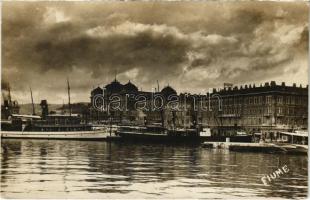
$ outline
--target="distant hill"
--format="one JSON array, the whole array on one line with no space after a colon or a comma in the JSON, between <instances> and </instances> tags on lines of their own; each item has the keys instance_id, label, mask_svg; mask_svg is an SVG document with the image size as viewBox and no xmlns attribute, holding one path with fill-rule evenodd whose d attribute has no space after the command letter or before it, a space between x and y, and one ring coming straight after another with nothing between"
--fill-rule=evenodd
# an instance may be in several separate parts
<instances>
[{"instance_id":1,"label":"distant hill","mask_svg":"<svg viewBox=\"0 0 310 200\"><path fill-rule=\"evenodd\" d=\"M20 114L32 114L32 104L19 104L20 108ZM62 104L48 104L49 111L54 111L62 107ZM36 114L41 114L41 108L39 104L35 104L35 110Z\"/></svg>"},{"instance_id":2,"label":"distant hill","mask_svg":"<svg viewBox=\"0 0 310 200\"><path fill-rule=\"evenodd\" d=\"M81 102L79 103L73 103L71 106L73 114L74 113L78 113L82 111L80 110L87 110L88 106L86 105L90 104L85 102ZM68 105L66 104L65 103L64 108L62 104L48 104L49 112L52 111L57 111L64 109L64 110L68 110ZM32 104L28 103L30 104L20 104L20 114L32 114ZM41 114L41 108L39 104L35 104L35 110L36 114Z\"/></svg>"}]
</instances>

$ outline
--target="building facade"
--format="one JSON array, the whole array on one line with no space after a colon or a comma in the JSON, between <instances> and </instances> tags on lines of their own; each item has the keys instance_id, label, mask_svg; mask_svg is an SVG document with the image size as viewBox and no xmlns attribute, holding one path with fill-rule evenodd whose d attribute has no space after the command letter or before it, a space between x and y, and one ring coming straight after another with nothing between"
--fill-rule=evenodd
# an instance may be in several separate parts
<instances>
[{"instance_id":1,"label":"building facade","mask_svg":"<svg viewBox=\"0 0 310 200\"><path fill-rule=\"evenodd\" d=\"M172 87L168 86L164 87L161 91L157 90L153 92L143 91L137 89L139 88L129 81L125 84L121 84L120 82L115 79L115 80L103 87L104 88L98 87L91 91L91 102L90 115L93 120L102 121L106 121L113 120L114 123L120 123L125 121L135 123L135 122L142 123L154 123L169 124L169 118L164 116L170 116L168 109L156 109L153 107L162 104L160 103L166 104L166 98L171 95L177 95L177 93ZM163 97L163 103L158 97L158 96Z\"/></svg>"},{"instance_id":2,"label":"building facade","mask_svg":"<svg viewBox=\"0 0 310 200\"><path fill-rule=\"evenodd\" d=\"M237 129L241 128L248 131L252 132L264 130L286 130L307 129L308 125L308 86L304 87L293 84L293 86L286 86L284 82L280 85L277 85L275 81L272 81L258 87L254 85L247 85L239 87L229 87L218 90L214 90L211 96L216 94L216 96L220 98L221 104L221 108L218 107L218 98L211 97L211 110L200 112L200 118L203 124L212 127L221 127L224 129Z\"/></svg>"},{"instance_id":3,"label":"building facade","mask_svg":"<svg viewBox=\"0 0 310 200\"><path fill-rule=\"evenodd\" d=\"M258 86L252 85L246 85L238 87L231 84L225 84L225 87L221 89L213 89L213 91L204 95L200 95L184 93L178 94L171 86L167 86L159 91L159 88L154 92L139 91L137 86L130 82L123 85L115 79L114 81L102 88L98 87L91 91L91 104L111 106L113 102L119 105L117 109L107 109L103 110L91 108L91 115L94 120L107 120L112 117L114 121L120 123L125 120L133 122L139 121L143 123L160 123L165 126L172 127L182 127L187 128L200 126L201 127L209 127L220 133L234 133L239 130L244 130L248 132L255 132L265 130L286 130L307 129L308 113L308 86L304 87L293 84L293 86L287 86L284 82L279 85L275 81L267 82L263 85ZM148 109L137 109L137 102L142 100L145 98ZM101 94L104 98L97 101L94 96ZM163 103L162 109L152 109L155 105L160 105ZM163 100L155 97L159 95ZM113 99L114 95L119 98Z\"/></svg>"}]
</instances>

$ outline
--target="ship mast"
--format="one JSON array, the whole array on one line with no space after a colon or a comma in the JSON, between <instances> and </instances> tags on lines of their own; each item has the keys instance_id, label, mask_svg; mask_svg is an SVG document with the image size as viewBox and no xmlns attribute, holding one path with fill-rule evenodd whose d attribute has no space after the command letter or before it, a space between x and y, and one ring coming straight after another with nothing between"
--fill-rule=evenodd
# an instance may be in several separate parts
<instances>
[{"instance_id":1,"label":"ship mast","mask_svg":"<svg viewBox=\"0 0 310 200\"><path fill-rule=\"evenodd\" d=\"M68 95L68 99L69 113L71 117L71 108L70 95L70 89L69 80L67 77L67 83Z\"/></svg>"},{"instance_id":2,"label":"ship mast","mask_svg":"<svg viewBox=\"0 0 310 200\"><path fill-rule=\"evenodd\" d=\"M10 89L10 85L8 85L8 96L9 106L12 106L11 95Z\"/></svg>"},{"instance_id":3,"label":"ship mast","mask_svg":"<svg viewBox=\"0 0 310 200\"><path fill-rule=\"evenodd\" d=\"M65 108L64 99L63 101L62 110L62 114L65 114Z\"/></svg>"},{"instance_id":4,"label":"ship mast","mask_svg":"<svg viewBox=\"0 0 310 200\"><path fill-rule=\"evenodd\" d=\"M33 113L31 114L35 115L35 110L33 98L31 86L30 89L31 99L32 105L32 109Z\"/></svg>"},{"instance_id":5,"label":"ship mast","mask_svg":"<svg viewBox=\"0 0 310 200\"><path fill-rule=\"evenodd\" d=\"M173 130L177 129L176 128L176 111L174 110L172 110L172 118L173 126Z\"/></svg>"}]
</instances>

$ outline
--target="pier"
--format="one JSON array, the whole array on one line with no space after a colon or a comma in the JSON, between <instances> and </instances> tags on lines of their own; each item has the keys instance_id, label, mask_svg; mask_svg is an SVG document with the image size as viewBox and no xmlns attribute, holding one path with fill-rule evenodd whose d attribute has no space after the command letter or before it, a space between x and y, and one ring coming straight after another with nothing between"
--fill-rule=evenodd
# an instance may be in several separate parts
<instances>
[{"instance_id":1,"label":"pier","mask_svg":"<svg viewBox=\"0 0 310 200\"><path fill-rule=\"evenodd\" d=\"M307 145L278 144L270 143L247 143L227 142L204 142L202 146L208 148L227 149L231 151L248 152L273 153L277 153L296 154L307 154L308 149Z\"/></svg>"}]
</instances>

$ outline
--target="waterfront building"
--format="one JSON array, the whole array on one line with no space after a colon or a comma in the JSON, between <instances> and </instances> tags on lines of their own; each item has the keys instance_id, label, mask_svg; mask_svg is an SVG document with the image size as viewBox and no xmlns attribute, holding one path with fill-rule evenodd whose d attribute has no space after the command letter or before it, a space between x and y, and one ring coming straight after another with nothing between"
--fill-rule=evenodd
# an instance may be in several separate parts
<instances>
[{"instance_id":1,"label":"waterfront building","mask_svg":"<svg viewBox=\"0 0 310 200\"><path fill-rule=\"evenodd\" d=\"M155 123L168 124L169 122L168 117L164 117L164 115L169 115L166 110L158 110L154 109L154 104L160 105L160 99L156 98L157 95L164 97L164 105L166 102L166 98L170 95L177 95L177 92L169 85L165 87L159 92L159 88L155 89L156 91L152 92L144 91L139 90L137 86L133 84L130 80L125 84L121 84L120 82L115 79L115 80L108 84L102 88L98 87L92 90L90 98L91 102L90 115L93 120L102 121L106 121L113 120L114 123L119 123L123 121L127 121L127 123L135 122L142 123ZM136 110L135 104L145 100L145 109ZM95 98L101 96L104 98ZM143 103L137 105L143 106ZM117 106L118 103L121 106Z\"/></svg>"},{"instance_id":2,"label":"waterfront building","mask_svg":"<svg viewBox=\"0 0 310 200\"><path fill-rule=\"evenodd\" d=\"M129 81L128 83L122 84L115 79L115 80L108 84L102 88L98 87L92 90L90 98L91 100L90 116L93 120L102 121L106 121L113 120L113 122L119 123L125 117L131 120L135 120L138 112L133 109L134 105L134 99L131 98L132 95L136 96L141 93L135 85ZM116 105L115 101L118 101L120 104L120 106Z\"/></svg>"},{"instance_id":3,"label":"waterfront building","mask_svg":"<svg viewBox=\"0 0 310 200\"><path fill-rule=\"evenodd\" d=\"M202 124L212 127L220 127L224 130L232 130L241 128L250 132L255 132L267 130L277 131L286 130L307 129L308 113L308 86L304 87L293 84L293 86L288 86L283 82L279 86L274 80L258 87L254 85L246 85L238 87L226 87L218 90L214 89L212 94L207 94L212 96L211 101L211 110L200 112L200 119L202 120ZM218 96L221 100L221 108L218 110Z\"/></svg>"},{"instance_id":4,"label":"waterfront building","mask_svg":"<svg viewBox=\"0 0 310 200\"><path fill-rule=\"evenodd\" d=\"M102 102L97 102L98 105L111 106L111 97L118 96L119 103L121 109L106 109L101 111L90 107L91 112L90 115L93 120L113 120L116 124L124 121L146 123L159 123L169 127L180 127L184 128L197 127L209 127L219 134L234 134L238 131L257 132L266 130L285 131L300 129L307 129L308 107L308 86L304 87L295 85L287 86L284 82L278 86L275 81L267 82L263 85L257 86L255 84L245 85L239 87L226 83L222 89L215 89L211 92L203 95L184 93L178 94L171 86L167 86L159 91L159 88L153 92L140 91L137 86L130 82L122 84L115 79L114 81L102 88L98 87L91 91L91 101L94 106L94 97L99 94L103 94L104 97ZM135 109L135 103L142 100L138 96L144 96L147 102L148 109L143 111ZM154 104L160 105L160 100L154 97L157 95L163 96L164 102L164 106L162 110L151 109ZM168 96L173 96L178 99L178 110L174 109L172 104L167 103L174 99L169 99Z\"/></svg>"}]
</instances>

